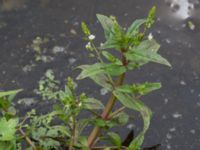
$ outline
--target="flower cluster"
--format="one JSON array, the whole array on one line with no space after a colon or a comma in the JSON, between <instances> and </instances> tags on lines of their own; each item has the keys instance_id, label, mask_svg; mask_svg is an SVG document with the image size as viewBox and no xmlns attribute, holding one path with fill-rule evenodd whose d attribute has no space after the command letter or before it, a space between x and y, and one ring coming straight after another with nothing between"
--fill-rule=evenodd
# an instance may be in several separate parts
<instances>
[{"instance_id":1,"label":"flower cluster","mask_svg":"<svg viewBox=\"0 0 200 150\"><path fill-rule=\"evenodd\" d=\"M88 36L88 38L89 42L87 43L85 47L87 47L85 48L91 51L93 50L92 43L91 42L95 39L95 35L91 34Z\"/></svg>"}]
</instances>

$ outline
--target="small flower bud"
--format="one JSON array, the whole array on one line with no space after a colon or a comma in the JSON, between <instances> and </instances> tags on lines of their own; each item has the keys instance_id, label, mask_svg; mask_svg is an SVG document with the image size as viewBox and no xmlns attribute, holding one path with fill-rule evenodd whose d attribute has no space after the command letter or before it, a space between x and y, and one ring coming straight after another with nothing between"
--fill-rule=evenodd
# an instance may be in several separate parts
<instances>
[{"instance_id":1,"label":"small flower bud","mask_svg":"<svg viewBox=\"0 0 200 150\"><path fill-rule=\"evenodd\" d=\"M148 36L148 40L152 40L153 38L153 36L151 32Z\"/></svg>"},{"instance_id":2,"label":"small flower bud","mask_svg":"<svg viewBox=\"0 0 200 150\"><path fill-rule=\"evenodd\" d=\"M92 42L88 42L85 47L87 48L85 49L92 51L93 49L91 43Z\"/></svg>"}]
</instances>

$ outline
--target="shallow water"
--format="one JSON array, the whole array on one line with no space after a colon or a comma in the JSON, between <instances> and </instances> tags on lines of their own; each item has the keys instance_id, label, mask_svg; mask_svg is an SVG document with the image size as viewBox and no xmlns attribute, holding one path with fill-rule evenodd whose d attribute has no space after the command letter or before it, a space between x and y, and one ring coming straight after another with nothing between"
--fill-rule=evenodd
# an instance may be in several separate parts
<instances>
[{"instance_id":1,"label":"shallow water","mask_svg":"<svg viewBox=\"0 0 200 150\"><path fill-rule=\"evenodd\" d=\"M151 32L154 37L161 45L160 53L167 58L168 58L172 65L172 69L154 64L150 64L128 76L128 81L161 81L163 85L162 89L144 97L144 101L153 109L154 113L151 127L145 139L145 146L150 146L156 144L161 143L163 150L200 150L200 123L199 119L200 115L200 50L199 40L200 34L200 10L199 0L194 0L189 2L185 0L158 0L148 1L142 0L138 1L128 0L109 0L105 1L99 0L65 0L42 0L5 0L0 2L0 53L0 89L7 89L22 88L27 89L25 93L19 94L19 98L31 100L31 106L23 104L18 106L24 112L32 107L36 107L40 109L45 107L44 112L49 109L47 104L36 100L37 98L32 91L37 87L37 82L43 75L47 69L53 69L56 74L56 77L63 82L68 75L76 77L77 71L70 71L79 64L92 62L93 60L88 59L86 51L84 50L85 44L81 38L80 24L83 19L86 22L99 39L99 43L103 41L102 30L96 20L95 13L102 13L108 15L115 15L119 20L120 24L126 27L135 19L145 17L150 7L154 5L158 6L157 21ZM94 96L101 97L100 93L107 94L88 80L81 81L80 89L89 93L94 90ZM42 52L42 61L36 61L33 46L36 50L38 45L33 45L33 41L40 37ZM137 120L134 124L130 123L127 127L133 127L136 131L140 131L141 120ZM125 133L123 128L123 134L128 133L128 128Z\"/></svg>"}]
</instances>

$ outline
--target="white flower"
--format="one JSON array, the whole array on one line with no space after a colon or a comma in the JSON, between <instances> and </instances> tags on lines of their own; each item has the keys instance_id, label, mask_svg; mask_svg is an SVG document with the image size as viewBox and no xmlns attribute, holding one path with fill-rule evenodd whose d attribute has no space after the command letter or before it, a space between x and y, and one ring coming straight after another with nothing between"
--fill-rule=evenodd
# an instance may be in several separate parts
<instances>
[{"instance_id":1,"label":"white flower","mask_svg":"<svg viewBox=\"0 0 200 150\"><path fill-rule=\"evenodd\" d=\"M152 40L153 38L153 36L151 32L148 36L148 40Z\"/></svg>"},{"instance_id":2,"label":"white flower","mask_svg":"<svg viewBox=\"0 0 200 150\"><path fill-rule=\"evenodd\" d=\"M87 48L85 49L91 49L91 44L92 43L88 42L85 47Z\"/></svg>"},{"instance_id":3,"label":"white flower","mask_svg":"<svg viewBox=\"0 0 200 150\"><path fill-rule=\"evenodd\" d=\"M95 35L92 35L92 34L88 36L89 40L94 40L95 39Z\"/></svg>"}]
</instances>

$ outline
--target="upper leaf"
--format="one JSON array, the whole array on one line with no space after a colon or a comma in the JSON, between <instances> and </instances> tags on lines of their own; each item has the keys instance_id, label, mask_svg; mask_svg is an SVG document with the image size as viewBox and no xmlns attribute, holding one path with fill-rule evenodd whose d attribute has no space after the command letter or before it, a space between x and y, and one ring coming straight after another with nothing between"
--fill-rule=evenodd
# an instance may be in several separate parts
<instances>
[{"instance_id":1,"label":"upper leaf","mask_svg":"<svg viewBox=\"0 0 200 150\"><path fill-rule=\"evenodd\" d=\"M134 21L128 29L126 35L131 36L133 36L138 33L138 31L141 25L145 23L147 21L144 19L138 19Z\"/></svg>"},{"instance_id":2,"label":"upper leaf","mask_svg":"<svg viewBox=\"0 0 200 150\"><path fill-rule=\"evenodd\" d=\"M133 61L131 62L139 66L145 64L149 62L154 62L169 66L171 67L170 63L164 58L161 55L157 54L157 52L160 46L158 43L153 40L146 40L140 43L140 45L132 48L130 48L132 49L125 54L125 55L128 60Z\"/></svg>"},{"instance_id":3,"label":"upper leaf","mask_svg":"<svg viewBox=\"0 0 200 150\"><path fill-rule=\"evenodd\" d=\"M110 35L110 31L114 23L112 19L106 16L99 14L96 15L104 30L104 33L107 40L109 36Z\"/></svg>"}]
</instances>

